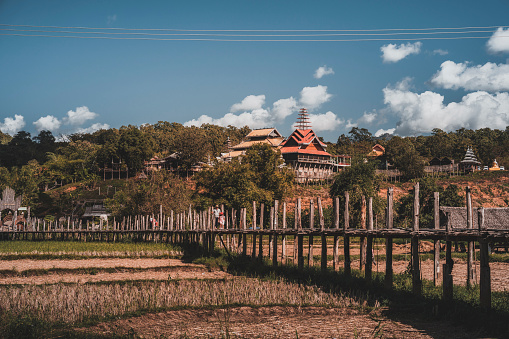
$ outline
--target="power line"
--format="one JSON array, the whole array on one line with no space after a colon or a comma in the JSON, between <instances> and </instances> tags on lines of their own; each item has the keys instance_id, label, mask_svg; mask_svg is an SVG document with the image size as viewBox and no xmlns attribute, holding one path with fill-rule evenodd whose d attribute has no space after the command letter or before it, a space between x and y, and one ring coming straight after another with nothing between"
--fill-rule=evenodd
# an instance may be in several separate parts
<instances>
[{"instance_id":1,"label":"power line","mask_svg":"<svg viewBox=\"0 0 509 339\"><path fill-rule=\"evenodd\" d=\"M349 30L345 29L341 30L333 29L324 29L320 30L308 29L261 29L257 30L239 29L186 29L164 28L126 28L104 27L98 28L82 26L51 26L29 25L0 24L0 26L21 27L43 28L66 29L102 30L150 31L171 31L194 32L367 32L390 31L409 31L446 30L484 29L505 28L509 27L509 26L500 25L498 26L482 26L435 28L408 28L370 29L363 29Z\"/></svg>"},{"instance_id":2,"label":"power line","mask_svg":"<svg viewBox=\"0 0 509 339\"><path fill-rule=\"evenodd\" d=\"M82 34L120 35L136 35L159 36L210 36L233 37L316 37L339 36L389 36L412 35L425 35L448 34L461 34L484 33L493 33L493 31L480 30L453 32L454 31L432 32L408 32L386 33L339 33L317 34L239 34L195 33L160 33L126 32L87 32L73 31L51 30L29 30L6 28L0 28L0 31L27 32L50 33Z\"/></svg>"},{"instance_id":3,"label":"power line","mask_svg":"<svg viewBox=\"0 0 509 339\"><path fill-rule=\"evenodd\" d=\"M131 40L174 41L201 41L224 42L350 42L373 41L402 41L437 40L487 39L493 37L494 29L504 28L509 26L495 26L473 27L388 29L340 30L240 30L233 29L222 30L172 29L160 29L144 28L140 29L126 28L104 28L82 27L0 24L0 35L7 36L36 37L84 39ZM497 34L497 38L509 37L509 32L505 34ZM352 37L347 39L331 39L331 37ZM152 33L157 31L171 33ZM34 28L32 29L19 29L21 28ZM32 33L44 33L42 34L30 34ZM403 39L402 36L409 36ZM420 36L418 39L413 36Z\"/></svg>"},{"instance_id":4,"label":"power line","mask_svg":"<svg viewBox=\"0 0 509 339\"><path fill-rule=\"evenodd\" d=\"M0 35L7 36L39 37L60 38L89 39L125 40L139 40L162 41L201 41L224 42L351 42L374 41L409 41L432 40L453 40L476 39L488 39L488 36L473 36L451 37L437 37L407 38L372 38L350 39L227 39L205 38L154 38L132 37L118 37L96 36L85 36L53 35L31 34L0 33ZM504 36L499 36L496 38L509 38L509 34Z\"/></svg>"}]
</instances>

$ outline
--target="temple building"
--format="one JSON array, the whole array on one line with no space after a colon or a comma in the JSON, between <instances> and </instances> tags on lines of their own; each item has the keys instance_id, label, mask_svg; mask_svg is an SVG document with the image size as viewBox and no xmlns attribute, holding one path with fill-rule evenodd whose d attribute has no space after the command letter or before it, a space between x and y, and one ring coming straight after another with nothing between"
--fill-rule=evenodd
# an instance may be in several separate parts
<instances>
[{"instance_id":1,"label":"temple building","mask_svg":"<svg viewBox=\"0 0 509 339\"><path fill-rule=\"evenodd\" d=\"M351 157L346 155L336 156L329 154L326 150L327 145L320 141L311 127L308 114L306 109L302 108L297 119L296 130L286 139L281 143L280 148L285 163L294 170L295 176L295 180L300 183L304 183L310 181L330 180L334 174L343 168L351 165Z\"/></svg>"},{"instance_id":2,"label":"temple building","mask_svg":"<svg viewBox=\"0 0 509 339\"><path fill-rule=\"evenodd\" d=\"M256 144L263 143L269 144L271 146L275 149L279 147L281 143L284 139L282 135L278 132L276 128L266 128L262 129L256 129L251 131L245 138L242 142L236 145L232 146L228 145L228 153L221 153L221 159L227 161L232 158L237 157L241 155L245 155L247 149Z\"/></svg>"},{"instance_id":3,"label":"temple building","mask_svg":"<svg viewBox=\"0 0 509 339\"><path fill-rule=\"evenodd\" d=\"M463 160L460 163L460 165L463 170L468 172L473 171L479 170L480 163L477 159L471 147L468 147L465 155Z\"/></svg>"}]
</instances>

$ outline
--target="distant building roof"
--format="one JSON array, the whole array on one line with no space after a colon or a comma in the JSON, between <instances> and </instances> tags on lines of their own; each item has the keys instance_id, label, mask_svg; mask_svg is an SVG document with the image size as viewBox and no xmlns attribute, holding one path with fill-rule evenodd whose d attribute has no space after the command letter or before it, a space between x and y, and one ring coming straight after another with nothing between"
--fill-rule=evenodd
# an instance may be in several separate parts
<instances>
[{"instance_id":1,"label":"distant building roof","mask_svg":"<svg viewBox=\"0 0 509 339\"><path fill-rule=\"evenodd\" d=\"M85 208L85 212L82 217L104 217L111 216L111 215L106 209L103 204L93 204L95 205L91 206Z\"/></svg>"},{"instance_id":2,"label":"distant building roof","mask_svg":"<svg viewBox=\"0 0 509 339\"><path fill-rule=\"evenodd\" d=\"M467 229L467 211L466 207L454 207L440 206L440 227L445 228L448 223L452 229ZM484 229L494 229L509 230L509 208L504 207L502 208L484 208ZM478 223L477 210L473 208L473 228L478 230Z\"/></svg>"},{"instance_id":3,"label":"distant building roof","mask_svg":"<svg viewBox=\"0 0 509 339\"><path fill-rule=\"evenodd\" d=\"M467 165L476 164L480 164L480 163L477 159L472 149L473 148L468 147L463 160L462 159L461 164Z\"/></svg>"},{"instance_id":4,"label":"distant building roof","mask_svg":"<svg viewBox=\"0 0 509 339\"><path fill-rule=\"evenodd\" d=\"M266 128L262 129L256 129L251 131L246 137L247 140L254 138L264 137L269 138L283 138L281 134L278 132L276 128Z\"/></svg>"},{"instance_id":5,"label":"distant building roof","mask_svg":"<svg viewBox=\"0 0 509 339\"><path fill-rule=\"evenodd\" d=\"M371 152L367 154L369 155L367 156L375 157L380 156L385 154L385 148L379 144L375 144L377 145L374 145Z\"/></svg>"},{"instance_id":6,"label":"distant building roof","mask_svg":"<svg viewBox=\"0 0 509 339\"><path fill-rule=\"evenodd\" d=\"M304 154L321 155L330 157L331 155L325 151L326 145L320 141L314 132L310 129L302 130L297 128L281 145L281 154L295 153Z\"/></svg>"}]
</instances>

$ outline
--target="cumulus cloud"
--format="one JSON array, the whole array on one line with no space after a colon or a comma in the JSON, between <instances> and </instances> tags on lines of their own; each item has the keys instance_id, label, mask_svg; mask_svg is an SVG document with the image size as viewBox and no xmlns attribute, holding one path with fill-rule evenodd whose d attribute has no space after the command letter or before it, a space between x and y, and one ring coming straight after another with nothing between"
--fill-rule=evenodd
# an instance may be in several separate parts
<instances>
[{"instance_id":1,"label":"cumulus cloud","mask_svg":"<svg viewBox=\"0 0 509 339\"><path fill-rule=\"evenodd\" d=\"M357 120L357 123L360 125L369 125L373 123L376 119L377 118L377 114L376 112L372 112L368 113L369 112L364 112L363 116Z\"/></svg>"},{"instance_id":2,"label":"cumulus cloud","mask_svg":"<svg viewBox=\"0 0 509 339\"><path fill-rule=\"evenodd\" d=\"M83 125L86 121L94 119L99 115L95 113L90 111L88 107L84 106L80 106L82 107L77 107L75 111L71 110L70 109L67 113L67 117L63 119L65 123L68 124L75 126L79 126Z\"/></svg>"},{"instance_id":3,"label":"cumulus cloud","mask_svg":"<svg viewBox=\"0 0 509 339\"><path fill-rule=\"evenodd\" d=\"M384 63L389 63L393 62L394 63L399 61L403 59L412 54L416 54L420 53L420 51L422 44L420 41L415 43L410 43L398 45L394 44L383 45L380 49L382 52L382 58Z\"/></svg>"},{"instance_id":4,"label":"cumulus cloud","mask_svg":"<svg viewBox=\"0 0 509 339\"><path fill-rule=\"evenodd\" d=\"M504 129L509 123L509 93L504 92L493 94L483 91L478 91L465 95L460 102L452 102L444 105L444 97L440 94L429 91L420 94L396 88L387 87L383 90L384 96L384 101L388 109L400 119L393 133L404 136L413 135L431 132L433 128L439 128L446 131L452 131L464 127L469 129L490 128Z\"/></svg>"},{"instance_id":5,"label":"cumulus cloud","mask_svg":"<svg viewBox=\"0 0 509 339\"><path fill-rule=\"evenodd\" d=\"M226 126L230 125L238 127L248 126L253 129L257 128L270 127L282 122L289 116L296 112L301 107L307 107L310 111L318 108L324 103L330 100L332 95L327 92L327 87L319 85L315 87L304 87L300 93L300 97L299 101L292 97L278 100L273 103L272 107L265 106L265 95L250 95L244 98L242 101L231 106L230 112L219 118L213 118L207 115L203 115L197 118L184 123L185 126L200 126L203 124L213 124L221 126ZM337 126L338 122L332 118L329 113L320 115L321 118L330 120L333 126ZM321 126L321 123L317 121L317 126Z\"/></svg>"},{"instance_id":6,"label":"cumulus cloud","mask_svg":"<svg viewBox=\"0 0 509 339\"><path fill-rule=\"evenodd\" d=\"M314 76L314 78L319 79L326 75L330 75L334 74L334 73L333 69L325 65L320 67L315 71Z\"/></svg>"},{"instance_id":7,"label":"cumulus cloud","mask_svg":"<svg viewBox=\"0 0 509 339\"><path fill-rule=\"evenodd\" d=\"M391 128L386 130L382 129L377 130L374 135L375 137L379 137L385 134L388 134L393 135L395 131L395 128Z\"/></svg>"},{"instance_id":8,"label":"cumulus cloud","mask_svg":"<svg viewBox=\"0 0 509 339\"><path fill-rule=\"evenodd\" d=\"M79 128L74 132L77 133L92 133L99 130L104 129L108 129L111 127L107 124L95 123L94 124L87 128Z\"/></svg>"},{"instance_id":9,"label":"cumulus cloud","mask_svg":"<svg viewBox=\"0 0 509 339\"><path fill-rule=\"evenodd\" d=\"M327 93L327 86L318 85L314 87L305 87L301 90L300 95L300 101L301 105L312 111L313 110L319 108L323 103L327 102L332 98L331 94Z\"/></svg>"},{"instance_id":10,"label":"cumulus cloud","mask_svg":"<svg viewBox=\"0 0 509 339\"><path fill-rule=\"evenodd\" d=\"M250 95L246 97L239 103L237 103L231 106L230 111L230 112L249 111L261 109L265 103L265 95Z\"/></svg>"},{"instance_id":11,"label":"cumulus cloud","mask_svg":"<svg viewBox=\"0 0 509 339\"><path fill-rule=\"evenodd\" d=\"M61 121L57 118L51 115L47 115L47 116L39 118L37 121L33 122L33 123L38 131L47 130L53 132L57 131L60 127L61 125Z\"/></svg>"},{"instance_id":12,"label":"cumulus cloud","mask_svg":"<svg viewBox=\"0 0 509 339\"><path fill-rule=\"evenodd\" d=\"M343 122L334 112L328 111L327 113L321 114L310 114L309 119L312 127L315 132L326 131L332 131L338 128Z\"/></svg>"},{"instance_id":13,"label":"cumulus cloud","mask_svg":"<svg viewBox=\"0 0 509 339\"><path fill-rule=\"evenodd\" d=\"M494 53L505 52L509 52L509 28L505 29L501 27L497 29L497 30L490 38L487 43L487 47L488 51Z\"/></svg>"},{"instance_id":14,"label":"cumulus cloud","mask_svg":"<svg viewBox=\"0 0 509 339\"><path fill-rule=\"evenodd\" d=\"M25 125L24 117L22 115L18 115L16 114L14 118L8 117L4 118L4 122L0 124L0 131L1 131L12 136L22 129Z\"/></svg>"},{"instance_id":15,"label":"cumulus cloud","mask_svg":"<svg viewBox=\"0 0 509 339\"><path fill-rule=\"evenodd\" d=\"M434 85L449 89L457 89L462 88L469 91L483 90L488 91L504 91L509 90L509 64L497 64L488 62L484 65L471 66L467 63L456 63L452 61L445 61L441 66L441 68L433 77L431 81Z\"/></svg>"}]
</instances>

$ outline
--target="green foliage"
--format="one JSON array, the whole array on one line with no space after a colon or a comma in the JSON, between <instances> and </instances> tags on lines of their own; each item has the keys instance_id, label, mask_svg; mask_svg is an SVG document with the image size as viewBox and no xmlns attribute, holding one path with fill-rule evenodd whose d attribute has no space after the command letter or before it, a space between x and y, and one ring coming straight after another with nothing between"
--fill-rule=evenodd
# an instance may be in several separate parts
<instances>
[{"instance_id":1,"label":"green foliage","mask_svg":"<svg viewBox=\"0 0 509 339\"><path fill-rule=\"evenodd\" d=\"M289 169L281 167L282 162L279 151L275 152L268 144L257 144L246 152L246 156L239 159L234 159L228 163L218 163L212 169L201 172L197 176L197 186L203 196L208 203L225 204L228 208L232 207L238 209L242 207L249 207L253 201L261 202L271 206L274 200L280 200L286 196L293 184L293 174Z\"/></svg>"},{"instance_id":2,"label":"green foliage","mask_svg":"<svg viewBox=\"0 0 509 339\"><path fill-rule=\"evenodd\" d=\"M352 165L337 174L330 189L330 195L339 197L340 202L340 206L344 206L345 202L344 192L349 192L350 210L350 214L353 221L350 226L354 226L359 224L360 220L361 202L362 195L367 199L373 196L373 207L374 213L379 213L383 210L384 202L378 195L380 188L381 178L376 173L377 162L373 161L368 161L360 157L352 159ZM340 208L340 215L345 209Z\"/></svg>"},{"instance_id":3,"label":"green foliage","mask_svg":"<svg viewBox=\"0 0 509 339\"><path fill-rule=\"evenodd\" d=\"M386 150L386 154L390 163L400 170L405 177L410 178L416 178L423 177L424 175L425 160L419 154L410 138L403 138L396 136L391 139L387 144Z\"/></svg>"},{"instance_id":4,"label":"green foliage","mask_svg":"<svg viewBox=\"0 0 509 339\"><path fill-rule=\"evenodd\" d=\"M434 192L439 192L439 200L441 206L459 207L464 205L463 199L459 194L460 190L458 186L452 184L444 189L436 184L436 180L431 177L418 179L419 185L419 199L420 203L419 220L421 227L433 227L434 209ZM395 220L403 227L411 227L413 218L413 214L414 194L409 194L402 197L399 202L396 203L395 210L397 215Z\"/></svg>"},{"instance_id":5,"label":"green foliage","mask_svg":"<svg viewBox=\"0 0 509 339\"><path fill-rule=\"evenodd\" d=\"M187 209L191 203L190 196L190 191L181 179L164 171L151 172L148 179L130 180L126 184L125 188L117 192L112 199L105 199L105 206L117 217L142 214L147 215L151 214L158 215L162 204L164 214L169 215L172 210L177 213Z\"/></svg>"}]
</instances>

